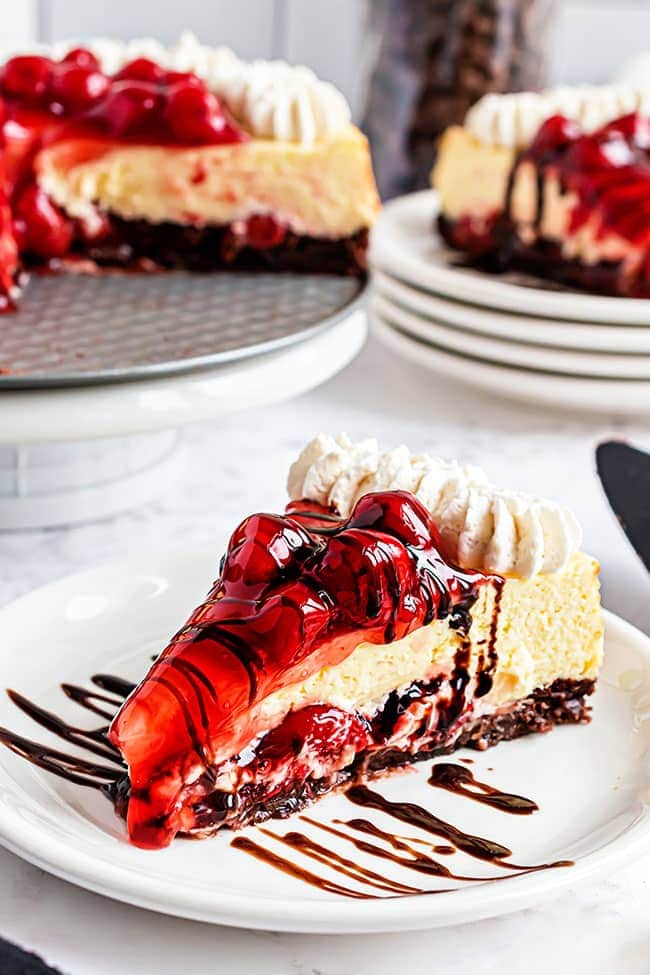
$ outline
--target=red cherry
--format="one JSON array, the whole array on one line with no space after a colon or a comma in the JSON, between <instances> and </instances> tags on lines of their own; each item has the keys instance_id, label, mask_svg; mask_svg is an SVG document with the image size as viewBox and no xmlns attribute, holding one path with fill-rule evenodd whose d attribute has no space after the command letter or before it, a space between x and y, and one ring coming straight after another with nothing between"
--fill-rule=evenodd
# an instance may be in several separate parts
<instances>
[{"instance_id":1,"label":"red cherry","mask_svg":"<svg viewBox=\"0 0 650 975\"><path fill-rule=\"evenodd\" d=\"M61 103L67 111L83 111L96 102L106 94L110 86L109 79L98 71L71 63L61 65L54 71L51 88L51 93L54 100Z\"/></svg>"},{"instance_id":2,"label":"red cherry","mask_svg":"<svg viewBox=\"0 0 650 975\"><path fill-rule=\"evenodd\" d=\"M106 97L101 103L89 112L88 118L97 120L115 135L131 135L142 134L150 127L161 105L161 97L156 86L146 82L130 81L121 81L111 85Z\"/></svg>"},{"instance_id":3,"label":"red cherry","mask_svg":"<svg viewBox=\"0 0 650 975\"><path fill-rule=\"evenodd\" d=\"M351 745L359 750L367 745L370 737L369 730L359 715L329 705L318 704L307 706L290 712L280 724L264 736L257 749L256 761L266 763L277 763L290 758L294 760L298 757L295 745L299 742L301 746L299 754L307 757L310 752L323 756L336 754L346 745Z\"/></svg>"},{"instance_id":4,"label":"red cherry","mask_svg":"<svg viewBox=\"0 0 650 975\"><path fill-rule=\"evenodd\" d=\"M24 221L24 232L25 248L40 257L49 259L63 256L69 251L73 238L72 226L43 190L33 184L27 187L20 196L15 209L18 228L23 233L19 221Z\"/></svg>"},{"instance_id":5,"label":"red cherry","mask_svg":"<svg viewBox=\"0 0 650 975\"><path fill-rule=\"evenodd\" d=\"M646 151L650 148L650 119L637 113L630 113L611 122L602 128L596 135L600 138L620 138L632 145Z\"/></svg>"},{"instance_id":6,"label":"red cherry","mask_svg":"<svg viewBox=\"0 0 650 975\"><path fill-rule=\"evenodd\" d=\"M222 573L224 582L253 586L276 579L280 576L286 577L291 564L298 565L314 548L314 543L308 532L295 523L279 515L256 514L244 520L232 536Z\"/></svg>"},{"instance_id":7,"label":"red cherry","mask_svg":"<svg viewBox=\"0 0 650 975\"><path fill-rule=\"evenodd\" d=\"M247 245L253 248L263 250L272 248L282 243L286 236L287 228L268 215L254 215L246 220L246 229L245 233Z\"/></svg>"},{"instance_id":8,"label":"red cherry","mask_svg":"<svg viewBox=\"0 0 650 975\"><path fill-rule=\"evenodd\" d=\"M183 82L170 88L164 113L164 119L174 137L181 143L196 144L219 144L239 141L241 137L237 129L228 122L218 98L203 86Z\"/></svg>"},{"instance_id":9,"label":"red cherry","mask_svg":"<svg viewBox=\"0 0 650 975\"><path fill-rule=\"evenodd\" d=\"M536 158L558 151L567 146L581 135L581 130L578 123L561 115L554 115L545 121L540 128L527 153L529 157Z\"/></svg>"},{"instance_id":10,"label":"red cherry","mask_svg":"<svg viewBox=\"0 0 650 975\"><path fill-rule=\"evenodd\" d=\"M12 231L17 247L20 252L26 251L28 248L28 244L27 227L24 219L14 218L12 222Z\"/></svg>"},{"instance_id":11,"label":"red cherry","mask_svg":"<svg viewBox=\"0 0 650 975\"><path fill-rule=\"evenodd\" d=\"M419 547L439 546L439 538L435 527L426 509L412 494L406 491L375 492L361 497L355 506L348 522L349 528L369 529L391 535L408 545Z\"/></svg>"},{"instance_id":12,"label":"red cherry","mask_svg":"<svg viewBox=\"0 0 650 975\"><path fill-rule=\"evenodd\" d=\"M181 83L192 87L205 88L205 84L194 72L169 71L166 72L163 80L166 87L168 88Z\"/></svg>"},{"instance_id":13,"label":"red cherry","mask_svg":"<svg viewBox=\"0 0 650 975\"><path fill-rule=\"evenodd\" d=\"M31 103L36 103L42 100L48 91L54 63L48 58L37 56L17 56L7 61L2 74L2 89L5 95Z\"/></svg>"},{"instance_id":14,"label":"red cherry","mask_svg":"<svg viewBox=\"0 0 650 975\"><path fill-rule=\"evenodd\" d=\"M113 76L115 81L130 80L141 81L154 84L158 84L163 81L165 77L165 70L153 61L144 57L140 57L129 62Z\"/></svg>"},{"instance_id":15,"label":"red cherry","mask_svg":"<svg viewBox=\"0 0 650 975\"><path fill-rule=\"evenodd\" d=\"M569 170L573 170L580 174L589 171L597 171L607 164L608 159L604 149L595 138L586 136L577 140L570 148L566 156L566 165ZM631 151L625 142L618 142L626 156L631 157Z\"/></svg>"},{"instance_id":16,"label":"red cherry","mask_svg":"<svg viewBox=\"0 0 650 975\"><path fill-rule=\"evenodd\" d=\"M64 57L62 63L70 63L82 68L94 71L100 71L101 67L100 62L96 55L86 48L79 47L71 50Z\"/></svg>"}]
</instances>

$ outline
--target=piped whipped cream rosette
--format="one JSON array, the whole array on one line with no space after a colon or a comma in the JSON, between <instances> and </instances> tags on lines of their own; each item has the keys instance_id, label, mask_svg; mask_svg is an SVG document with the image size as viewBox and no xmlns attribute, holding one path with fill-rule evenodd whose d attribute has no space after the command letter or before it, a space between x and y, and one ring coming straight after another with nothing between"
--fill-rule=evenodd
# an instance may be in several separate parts
<instances>
[{"instance_id":1,"label":"piped whipped cream rosette","mask_svg":"<svg viewBox=\"0 0 650 975\"><path fill-rule=\"evenodd\" d=\"M494 486L480 468L425 455L413 455L405 445L383 453L374 438L354 442L345 434L335 437L321 433L308 444L289 471L288 490L291 500L306 499L331 508L347 518L358 499L366 493L389 490L407 490L414 494L432 514L449 557L464 567L522 578L559 571L579 548L582 537L580 526L570 510L553 502Z\"/></svg>"},{"instance_id":2,"label":"piped whipped cream rosette","mask_svg":"<svg viewBox=\"0 0 650 975\"><path fill-rule=\"evenodd\" d=\"M555 115L562 115L579 123L583 131L592 132L615 119L636 112L646 115L650 112L650 86L635 86L627 84L597 86L589 85L559 87L541 92L521 92L506 94L489 94L482 97L468 112L465 119L465 129L485 144L516 148L525 147L532 141L543 122Z\"/></svg>"}]
</instances>

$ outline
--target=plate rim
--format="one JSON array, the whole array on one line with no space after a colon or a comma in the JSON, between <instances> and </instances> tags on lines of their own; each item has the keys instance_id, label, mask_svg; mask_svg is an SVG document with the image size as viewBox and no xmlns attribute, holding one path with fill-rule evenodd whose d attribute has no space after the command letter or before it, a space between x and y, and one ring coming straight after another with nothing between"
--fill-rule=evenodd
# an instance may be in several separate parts
<instances>
[{"instance_id":1,"label":"plate rim","mask_svg":"<svg viewBox=\"0 0 650 975\"><path fill-rule=\"evenodd\" d=\"M568 871L548 871L510 879L508 885L490 886L490 897L485 897L485 883L458 891L462 900L453 893L437 895L433 903L425 896L359 901L293 900L217 892L208 895L171 879L163 886L159 878L144 875L126 866L108 863L84 851L72 850L69 843L58 839L45 826L38 830L4 801L0 806L0 844L14 854L61 879L115 900L174 916L237 927L307 933L344 933L415 930L463 923L524 909L537 903L552 893L563 891L610 870L635 855L650 850L650 806L642 808L637 818L605 846L584 855ZM77 584L97 582L107 573L165 573L180 558L192 561L214 551L212 546L199 546L189 553L185 546L165 552L144 552L69 575L32 591L0 607L0 618L20 613L29 602ZM633 625L607 610L602 610L606 631L635 644L638 655L650 664L650 638Z\"/></svg>"},{"instance_id":2,"label":"plate rim","mask_svg":"<svg viewBox=\"0 0 650 975\"><path fill-rule=\"evenodd\" d=\"M551 290L502 281L493 275L477 273L431 260L429 264L418 254L390 243L395 226L405 215L428 217L426 224L431 242L441 241L432 224L439 210L439 199L436 190L426 189L394 198L385 204L373 229L369 257L371 270L375 267L431 293L453 298L462 293L465 304L529 314L537 317L568 319L577 322L648 326L650 322L650 299L605 296L564 290Z\"/></svg>"},{"instance_id":3,"label":"plate rim","mask_svg":"<svg viewBox=\"0 0 650 975\"><path fill-rule=\"evenodd\" d=\"M615 354L599 350L590 351L543 346L539 343L525 343L463 329L404 307L386 295L376 292L371 295L369 306L372 313L399 330L428 345L495 365L547 374L553 373L559 376L580 379L584 378L625 381L650 381L650 354ZM622 372L598 372L589 370L606 369L611 361L626 363L633 375L626 375ZM475 343L475 351L468 347L469 343ZM546 364L538 361L540 356ZM550 359L556 360L552 366Z\"/></svg>"},{"instance_id":4,"label":"plate rim","mask_svg":"<svg viewBox=\"0 0 650 975\"><path fill-rule=\"evenodd\" d=\"M370 297L380 294L406 310L444 324L455 329L500 338L512 336L512 325L516 319L521 328L516 337L516 344L537 345L560 350L601 352L622 355L650 355L650 328L638 325L613 325L601 322L580 322L567 319L554 319L481 306L465 302L461 299L431 293L376 267L371 282ZM566 339L568 329L572 329L570 339ZM534 331L535 337L530 337L530 330ZM494 330L495 320L499 328ZM642 336L645 342L637 341Z\"/></svg>"},{"instance_id":5,"label":"plate rim","mask_svg":"<svg viewBox=\"0 0 650 975\"><path fill-rule=\"evenodd\" d=\"M583 376L570 376L502 365L444 349L417 339L389 323L370 310L371 334L388 348L418 367L471 387L480 389L483 393L504 402L515 401L556 410L570 409L580 413L596 414L602 416L626 416L650 413L650 380L595 379ZM618 395L624 398L612 403L612 397Z\"/></svg>"}]
</instances>

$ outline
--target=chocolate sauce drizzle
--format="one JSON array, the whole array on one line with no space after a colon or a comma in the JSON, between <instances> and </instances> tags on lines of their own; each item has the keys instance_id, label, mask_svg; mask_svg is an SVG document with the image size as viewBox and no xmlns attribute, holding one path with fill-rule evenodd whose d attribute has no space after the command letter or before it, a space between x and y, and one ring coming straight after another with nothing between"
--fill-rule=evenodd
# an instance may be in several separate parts
<instances>
[{"instance_id":1,"label":"chocolate sauce drizzle","mask_svg":"<svg viewBox=\"0 0 650 975\"><path fill-rule=\"evenodd\" d=\"M529 815L538 810L538 806L534 801L518 795L504 792L489 784L476 780L469 769L452 763L441 762L434 765L429 780L429 784L466 797L500 810L506 812L517 815Z\"/></svg>"},{"instance_id":2,"label":"chocolate sauce drizzle","mask_svg":"<svg viewBox=\"0 0 650 975\"><path fill-rule=\"evenodd\" d=\"M429 811L414 803L393 801L364 785L350 787L346 792L347 798L356 805L380 811L410 826L414 826L447 841L459 850L477 859L492 862L496 862L512 855L512 851L497 842L467 833L439 818Z\"/></svg>"},{"instance_id":3,"label":"chocolate sauce drizzle","mask_svg":"<svg viewBox=\"0 0 650 975\"><path fill-rule=\"evenodd\" d=\"M72 783L100 790L110 795L117 782L125 777L126 768L118 751L108 739L108 723L96 729L83 729L69 723L54 713L39 706L14 690L8 689L7 694L16 706L39 725L64 741L112 763L115 767L97 763L53 748L0 727L0 743L35 765ZM93 689L67 683L61 684L61 688L67 697L85 709L110 721L135 685L117 676L98 673L91 678L91 683L102 690L109 691L112 697ZM112 710L102 707L103 703L111 706Z\"/></svg>"},{"instance_id":4,"label":"chocolate sauce drizzle","mask_svg":"<svg viewBox=\"0 0 650 975\"><path fill-rule=\"evenodd\" d=\"M367 819L358 818L326 824L304 815L299 818L309 825L350 844L363 853L411 871L449 881L476 883L497 882L548 869L571 866L573 861L564 860L534 865L519 865L505 860L512 852L495 841L469 834L442 820L417 804L391 801L365 786L353 786L344 793L354 804L377 810L425 832L448 839L450 843L441 845L416 837L406 837L388 832ZM318 843L308 836L295 831L282 835L262 828L261 833L273 840L368 887L388 891L390 896L433 895L452 892L456 887L430 889L408 886L362 867L354 861ZM529 814L538 809L536 803L523 797L501 792L492 786L477 782L467 768L449 763L440 763L433 766L430 782L460 795L481 801L492 800L489 804L500 811L511 814ZM245 838L237 837L230 843L233 847L249 853L277 869L323 890L354 898L365 897L371 899L383 896L336 884L319 874L304 870L291 861ZM478 860L490 863L506 872L497 875L477 876L456 873L432 855L449 855L461 851ZM479 790L479 796L470 791L468 782ZM364 834L361 840L355 833Z\"/></svg>"},{"instance_id":5,"label":"chocolate sauce drizzle","mask_svg":"<svg viewBox=\"0 0 650 975\"><path fill-rule=\"evenodd\" d=\"M344 793L352 804L378 811L446 842L438 843L416 836L395 835L363 817L326 824L304 815L299 818L312 827L346 842L362 853L418 874L456 882L493 882L541 870L571 865L571 860L526 866L508 862L512 852L500 843L464 832L418 804L392 801L364 785L354 785ZM75 726L11 689L7 693L15 705L39 725L65 741L111 764L94 762L33 741L0 727L0 742L32 764L75 784L100 790L116 803L127 773L119 753L107 738L108 724L89 730ZM231 842L231 846L292 877L324 891L354 899L365 899L447 893L458 888L446 886L432 890L391 879L294 829L282 835L261 827L258 832L274 843L278 843L360 885L358 889L309 870L245 835L237 835ZM433 764L429 784L485 804L507 814L528 815L539 809L535 802L476 780L468 767L446 762ZM114 675L98 674L91 677L92 688L66 683L60 686L67 697L85 709L110 721L135 685ZM507 871L498 875L474 876L455 872L437 858L452 855L458 851Z\"/></svg>"}]
</instances>

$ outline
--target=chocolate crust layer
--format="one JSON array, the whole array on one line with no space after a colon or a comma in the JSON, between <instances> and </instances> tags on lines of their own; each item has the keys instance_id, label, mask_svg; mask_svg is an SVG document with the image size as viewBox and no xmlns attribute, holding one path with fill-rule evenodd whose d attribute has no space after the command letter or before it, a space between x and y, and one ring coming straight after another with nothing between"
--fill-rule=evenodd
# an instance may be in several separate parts
<instances>
[{"instance_id":1,"label":"chocolate crust layer","mask_svg":"<svg viewBox=\"0 0 650 975\"><path fill-rule=\"evenodd\" d=\"M437 228L444 241L453 249L463 252L467 264L493 274L503 273L509 270L517 270L550 280L571 288L609 296L646 298L650 297L650 280L625 276L621 261L602 261L589 265L576 260L566 260L556 242L538 238L533 245L524 244L516 231L516 227L505 217L496 223L489 233L492 239L489 245L477 245L476 252L470 252L456 231L457 222L439 214L437 221Z\"/></svg>"},{"instance_id":2,"label":"chocolate crust layer","mask_svg":"<svg viewBox=\"0 0 650 975\"><path fill-rule=\"evenodd\" d=\"M104 241L84 244L82 256L88 257L100 266L146 269L148 263L156 268L202 271L231 270L262 271L286 271L360 276L365 273L369 230L363 229L351 236L339 239L318 238L287 232L281 242L267 248L256 248L245 245L228 226L210 226L200 227L170 223L152 224L144 220L126 220L110 214L110 234Z\"/></svg>"},{"instance_id":3,"label":"chocolate crust layer","mask_svg":"<svg viewBox=\"0 0 650 975\"><path fill-rule=\"evenodd\" d=\"M405 752L393 747L360 753L350 765L327 778L307 780L299 783L292 789L270 798L264 797L260 786L246 784L237 794L215 791L194 808L197 826L191 837L206 836L221 828L237 829L261 823L270 818L286 818L299 811L327 793L342 787L371 780L391 770L453 752L463 746L483 751L501 742L531 734L549 732L555 725L588 723L591 719L591 708L588 699L595 689L595 679L577 680L555 680L551 686L535 690L530 696L492 714L483 716L467 724L459 734L457 727L440 731L416 753ZM109 789L109 795L120 815L125 816L128 805L129 785L126 776Z\"/></svg>"}]
</instances>

